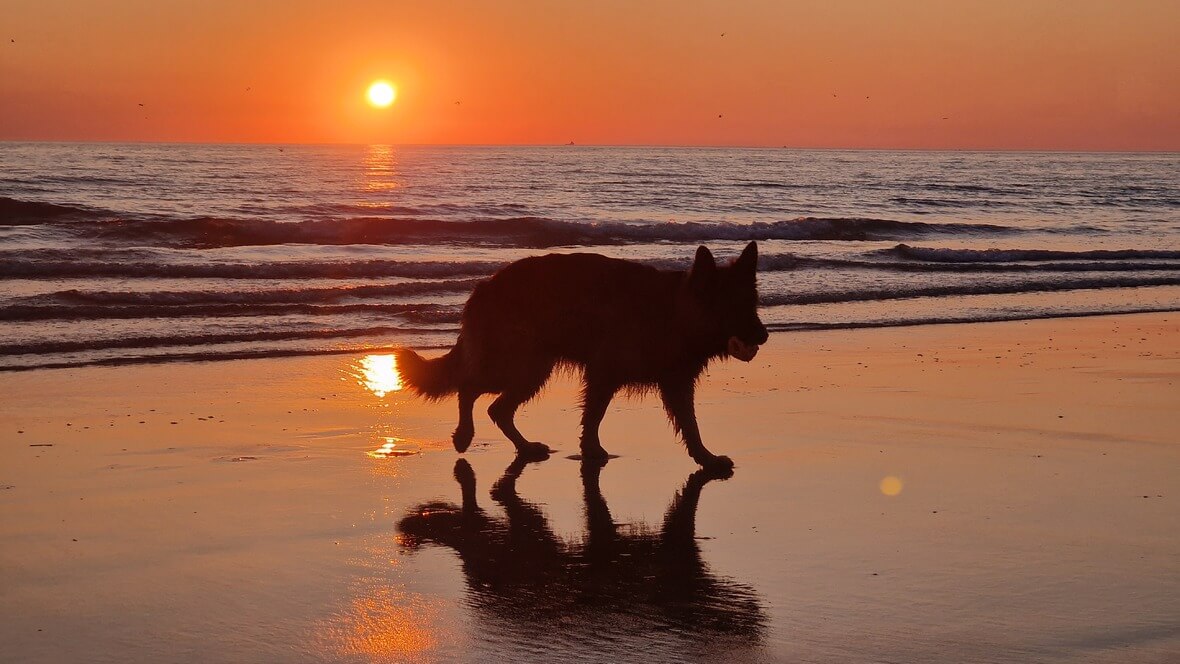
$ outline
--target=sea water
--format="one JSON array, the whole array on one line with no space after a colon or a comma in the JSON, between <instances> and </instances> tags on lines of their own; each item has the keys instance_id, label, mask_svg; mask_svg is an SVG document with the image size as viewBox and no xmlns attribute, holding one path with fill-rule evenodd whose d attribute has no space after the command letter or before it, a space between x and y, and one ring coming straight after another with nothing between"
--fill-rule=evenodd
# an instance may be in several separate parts
<instances>
[{"instance_id":1,"label":"sea water","mask_svg":"<svg viewBox=\"0 0 1180 664\"><path fill-rule=\"evenodd\" d=\"M772 331L951 323L1180 309L1180 155L1167 153L926 152L634 147L489 147L0 143L0 370L344 352L404 345L434 349L454 342L464 301L476 283L512 260L550 252L596 252L669 269L687 269L697 245L706 245L724 262L751 240L758 240L761 315Z\"/></svg>"}]
</instances>

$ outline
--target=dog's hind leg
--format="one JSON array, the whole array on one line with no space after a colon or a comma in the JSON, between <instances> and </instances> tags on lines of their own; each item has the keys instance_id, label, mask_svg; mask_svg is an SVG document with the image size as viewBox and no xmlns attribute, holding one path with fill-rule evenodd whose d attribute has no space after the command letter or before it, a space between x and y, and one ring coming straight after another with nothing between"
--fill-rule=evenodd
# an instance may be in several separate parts
<instances>
[{"instance_id":1,"label":"dog's hind leg","mask_svg":"<svg viewBox=\"0 0 1180 664\"><path fill-rule=\"evenodd\" d=\"M552 451L544 443L528 441L516 428L514 418L517 409L536 395L547 380L553 368L551 364L543 367L536 367L530 371L518 373L511 387L505 389L489 407L487 412L493 421L516 447L517 454L526 457L545 457Z\"/></svg>"},{"instance_id":2,"label":"dog's hind leg","mask_svg":"<svg viewBox=\"0 0 1180 664\"><path fill-rule=\"evenodd\" d=\"M694 382L690 379L661 382L659 388L665 409L676 431L681 435L691 457L701 466L712 471L727 472L733 469L733 462L728 457L715 455L708 450L702 442L694 411Z\"/></svg>"},{"instance_id":3,"label":"dog's hind leg","mask_svg":"<svg viewBox=\"0 0 1180 664\"><path fill-rule=\"evenodd\" d=\"M599 437L599 426L615 393L616 389L595 378L588 372L582 396L583 410L581 422L582 430L580 441L581 456L585 459L605 459L610 456L602 446Z\"/></svg>"},{"instance_id":4,"label":"dog's hind leg","mask_svg":"<svg viewBox=\"0 0 1180 664\"><path fill-rule=\"evenodd\" d=\"M520 405L529 400L534 395L515 391L502 393L489 407L488 414L493 421L515 446L518 454L525 457L546 456L552 451L544 443L528 441L515 426L514 419L515 414Z\"/></svg>"},{"instance_id":5,"label":"dog's hind leg","mask_svg":"<svg viewBox=\"0 0 1180 664\"><path fill-rule=\"evenodd\" d=\"M473 412L474 403L478 396L477 392L465 390L461 390L458 395L459 413L459 422L453 434L453 443L456 450L461 453L465 452L471 444L474 435Z\"/></svg>"}]
</instances>

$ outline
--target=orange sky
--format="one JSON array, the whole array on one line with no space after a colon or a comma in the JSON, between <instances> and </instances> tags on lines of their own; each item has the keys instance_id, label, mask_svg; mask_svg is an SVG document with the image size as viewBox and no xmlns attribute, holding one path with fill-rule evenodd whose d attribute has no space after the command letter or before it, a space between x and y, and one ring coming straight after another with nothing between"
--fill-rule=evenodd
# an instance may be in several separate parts
<instances>
[{"instance_id":1,"label":"orange sky","mask_svg":"<svg viewBox=\"0 0 1180 664\"><path fill-rule=\"evenodd\" d=\"M1180 150L1180 2L1169 0L887 0L574 1L216 0L177 2L162 0L2 0L0 12L0 139L272 142L449 143L470 144L563 143L860 147ZM364 105L364 89L376 77L398 85L398 102L386 111Z\"/></svg>"}]
</instances>

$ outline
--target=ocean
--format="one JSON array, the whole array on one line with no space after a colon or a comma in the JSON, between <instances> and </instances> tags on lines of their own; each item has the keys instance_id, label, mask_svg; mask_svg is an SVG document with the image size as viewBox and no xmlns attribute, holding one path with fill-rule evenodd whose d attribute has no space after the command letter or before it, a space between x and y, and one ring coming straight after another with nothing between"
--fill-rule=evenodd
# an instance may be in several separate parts
<instances>
[{"instance_id":1,"label":"ocean","mask_svg":"<svg viewBox=\"0 0 1180 664\"><path fill-rule=\"evenodd\" d=\"M628 147L489 147L0 143L0 370L374 351L404 345L430 349L453 343L463 303L475 284L514 259L549 252L593 251L669 269L686 269L697 245L706 244L721 259L732 258L750 239L760 242L760 309L776 343L788 343L792 330L911 325L1180 310L1180 154L930 152Z\"/></svg>"}]
</instances>

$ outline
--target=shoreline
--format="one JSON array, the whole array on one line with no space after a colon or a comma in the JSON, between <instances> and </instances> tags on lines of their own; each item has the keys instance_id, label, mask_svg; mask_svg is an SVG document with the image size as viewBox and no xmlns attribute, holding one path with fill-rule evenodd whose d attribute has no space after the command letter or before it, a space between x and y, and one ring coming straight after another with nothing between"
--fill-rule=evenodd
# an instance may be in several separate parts
<instances>
[{"instance_id":1,"label":"shoreline","mask_svg":"<svg viewBox=\"0 0 1180 664\"><path fill-rule=\"evenodd\" d=\"M64 370L97 367L110 367L179 364L249 360L391 353L402 345L378 345L365 348L352 348L309 350L282 350L242 351L235 353L222 353L214 356L198 351L163 356L163 358L144 356L110 358L74 363L65 362L26 366L0 366L0 374L47 370ZM994 318L962 320L957 319L871 322L796 324L767 324L767 330L773 336L805 332L934 327L942 326L1061 320L1101 317L1116 317L1161 314L1180 314L1180 309L1168 307L1109 312L1085 312L1037 315L1014 314L1010 317L999 316ZM416 350L436 351L451 348L450 344L414 345L410 347Z\"/></svg>"}]
</instances>

